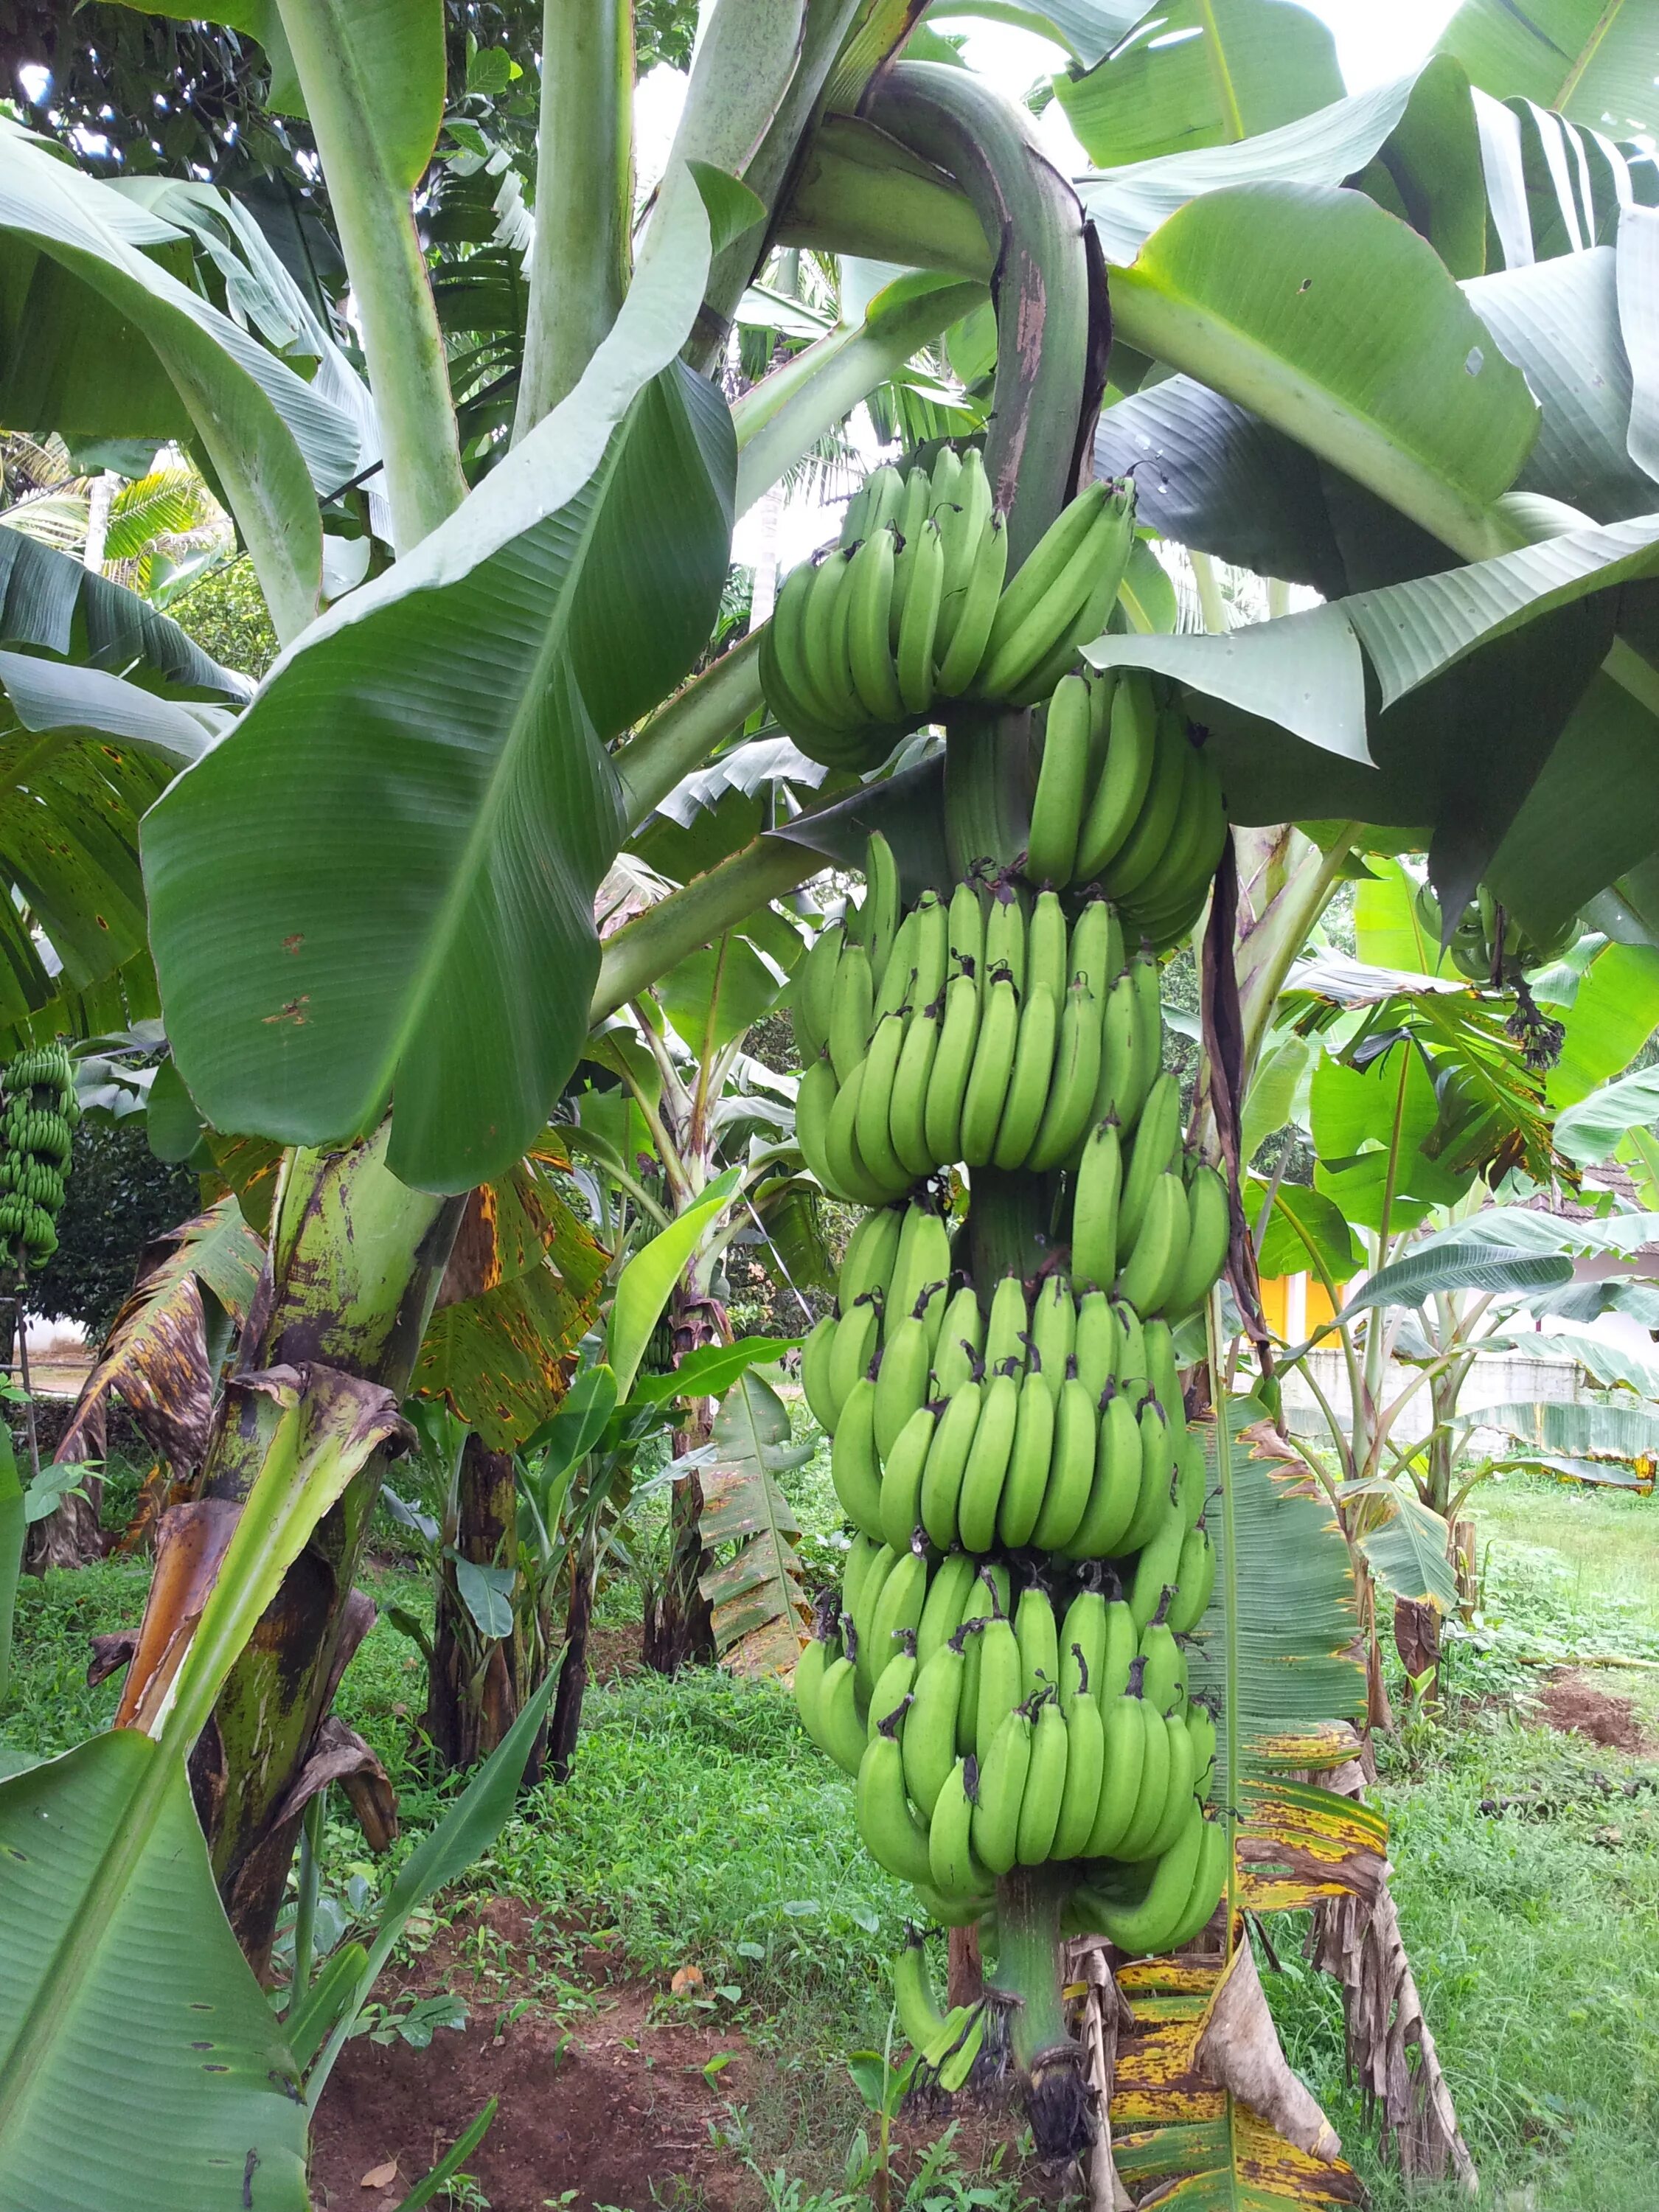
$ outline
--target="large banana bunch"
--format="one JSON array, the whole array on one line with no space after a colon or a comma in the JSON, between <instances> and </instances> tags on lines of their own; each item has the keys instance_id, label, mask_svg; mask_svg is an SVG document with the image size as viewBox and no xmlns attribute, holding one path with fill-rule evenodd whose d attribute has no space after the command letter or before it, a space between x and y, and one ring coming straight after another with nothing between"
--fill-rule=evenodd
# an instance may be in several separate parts
<instances>
[{"instance_id":1,"label":"large banana bunch","mask_svg":"<svg viewBox=\"0 0 1659 2212\"><path fill-rule=\"evenodd\" d=\"M1046 696L1083 645L1105 629L1133 542L1133 486L1094 483L1063 512L1005 590L1007 541L977 449L963 457L945 447L932 469L877 469L850 504L837 545L816 562L803 563L787 578L761 641L761 680L770 711L809 756L831 767L861 773L881 764L900 736L929 717L939 702L966 694L1022 705Z\"/></svg>"},{"instance_id":2,"label":"large banana bunch","mask_svg":"<svg viewBox=\"0 0 1659 2212\"><path fill-rule=\"evenodd\" d=\"M1530 937L1513 917L1500 910L1492 893L1483 884L1461 915L1448 948L1452 963L1461 975L1478 984L1509 981L1561 957L1578 939L1583 918L1573 914L1552 937L1541 941ZM1426 880L1416 891L1414 903L1419 920L1431 944L1438 945L1443 924L1443 908Z\"/></svg>"},{"instance_id":3,"label":"large banana bunch","mask_svg":"<svg viewBox=\"0 0 1659 2212\"><path fill-rule=\"evenodd\" d=\"M1160 708L1155 680L1140 671L1062 676L1045 710L1042 750L1033 801L1025 872L1030 881L1062 890L1072 884L1097 884L1116 905L1125 930L1161 949L1188 935L1204 905L1228 833L1219 782L1198 735L1173 705Z\"/></svg>"},{"instance_id":4,"label":"large banana bunch","mask_svg":"<svg viewBox=\"0 0 1659 2212\"><path fill-rule=\"evenodd\" d=\"M63 1046L57 1044L27 1049L11 1061L0 1082L0 1250L14 1272L28 1266L43 1267L58 1247L55 1222L64 1199L64 1179L71 1157L74 1127L81 1116L69 1054Z\"/></svg>"},{"instance_id":5,"label":"large banana bunch","mask_svg":"<svg viewBox=\"0 0 1659 2212\"><path fill-rule=\"evenodd\" d=\"M952 1164L1048 1172L1079 1162L1090 1129L1109 1119L1124 1133L1133 1127L1162 1057L1162 1021L1157 966L1149 949L1126 961L1121 928L1109 902L1091 896L1070 921L1056 892L1031 893L1014 878L961 882L947 901L932 891L902 911L896 865L884 837L871 838L865 902L823 930L804 963L793 993L793 1015L805 1070L797 1100L797 1133L804 1157L826 1189L851 1202L874 1206L900 1197L922 1178Z\"/></svg>"}]
</instances>

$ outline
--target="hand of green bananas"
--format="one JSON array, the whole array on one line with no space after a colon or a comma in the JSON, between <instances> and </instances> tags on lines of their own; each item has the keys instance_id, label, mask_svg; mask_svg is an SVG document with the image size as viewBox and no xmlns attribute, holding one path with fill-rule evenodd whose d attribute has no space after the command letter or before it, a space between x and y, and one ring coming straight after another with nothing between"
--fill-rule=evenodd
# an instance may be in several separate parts
<instances>
[{"instance_id":1,"label":"hand of green bananas","mask_svg":"<svg viewBox=\"0 0 1659 2212\"><path fill-rule=\"evenodd\" d=\"M1574 913L1546 940L1533 939L1513 917L1502 912L1491 891L1482 885L1460 916L1447 948L1453 965L1468 981L1482 985L1510 981L1560 958L1576 942L1582 930L1582 917ZM1413 902L1417 916L1431 943L1438 948L1443 927L1443 908L1426 881L1418 888ZM1501 948L1498 933L1502 921Z\"/></svg>"},{"instance_id":2,"label":"hand of green bananas","mask_svg":"<svg viewBox=\"0 0 1659 2212\"><path fill-rule=\"evenodd\" d=\"M1191 1939L1211 1917L1223 1887L1225 1832L1203 1818L1214 1771L1215 1725L1203 1705L1190 1701L1176 1624L1207 1601L1207 1570L1163 1588L1157 1607L1142 1620L1132 1599L1108 1595L1098 1569L1084 1575L1062 1603L1033 1575L1015 1595L1010 1569L949 1553L931 1568L923 1544L898 1554L859 1537L848 1559L839 1613L830 1593L795 1676L798 1706L811 1739L857 1779L857 1816L862 1838L882 1866L915 1886L930 1914L946 1922L975 1919L990 1908L996 1876L1045 1861L1078 1863L1078 1917L1133 1952L1158 1952ZM1186 1533L1196 1561L1210 1556L1201 1524Z\"/></svg>"},{"instance_id":3,"label":"hand of green bananas","mask_svg":"<svg viewBox=\"0 0 1659 2212\"><path fill-rule=\"evenodd\" d=\"M81 1116L68 1050L54 1044L28 1048L12 1060L0 1079L5 1104L0 1113L0 1252L15 1270L27 1265L42 1267L58 1247L55 1220L64 1199L64 1176L72 1153L74 1127Z\"/></svg>"},{"instance_id":4,"label":"hand of green bananas","mask_svg":"<svg viewBox=\"0 0 1659 2212\"><path fill-rule=\"evenodd\" d=\"M1133 484L1091 483L1057 518L1005 590L1006 538L978 450L962 457L945 447L932 469L877 469L849 505L837 546L816 564L802 563L787 578L761 641L761 683L770 710L805 752L828 766L862 772L880 764L899 737L928 716L937 699L968 695L1018 705L1032 703L1051 691L1082 647L1105 630L1133 540Z\"/></svg>"}]
</instances>

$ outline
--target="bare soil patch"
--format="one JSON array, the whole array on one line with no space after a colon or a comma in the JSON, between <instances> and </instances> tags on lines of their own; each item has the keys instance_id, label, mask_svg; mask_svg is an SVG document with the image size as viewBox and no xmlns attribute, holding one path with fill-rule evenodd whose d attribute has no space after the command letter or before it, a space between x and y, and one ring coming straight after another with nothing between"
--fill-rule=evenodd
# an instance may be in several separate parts
<instances>
[{"instance_id":1,"label":"bare soil patch","mask_svg":"<svg viewBox=\"0 0 1659 2212\"><path fill-rule=\"evenodd\" d=\"M320 2211L389 2212L494 2096L501 2106L484 2142L465 2163L495 2212L537 2212L573 2190L572 2212L600 2204L642 2212L693 2201L713 2212L745 2212L757 2195L753 2181L708 2132L729 2100L741 2102L751 2056L734 2034L683 2021L652 2024L653 1990L629 1988L608 1991L606 2010L572 2026L527 2014L495 2033L495 2007L477 2008L466 2031L441 2031L425 2051L354 2039L334 2070L313 2130L313 2192ZM395 2160L398 2176L381 2188L361 2185ZM736 2054L714 2074L704 2070L725 2054Z\"/></svg>"},{"instance_id":2,"label":"bare soil patch","mask_svg":"<svg viewBox=\"0 0 1659 2212\"><path fill-rule=\"evenodd\" d=\"M1553 1670L1538 1694L1540 1714L1549 1726L1558 1731L1580 1734L1605 1747L1635 1755L1653 1753L1659 1747L1644 1729L1632 1699L1608 1691L1578 1671L1566 1668Z\"/></svg>"}]
</instances>

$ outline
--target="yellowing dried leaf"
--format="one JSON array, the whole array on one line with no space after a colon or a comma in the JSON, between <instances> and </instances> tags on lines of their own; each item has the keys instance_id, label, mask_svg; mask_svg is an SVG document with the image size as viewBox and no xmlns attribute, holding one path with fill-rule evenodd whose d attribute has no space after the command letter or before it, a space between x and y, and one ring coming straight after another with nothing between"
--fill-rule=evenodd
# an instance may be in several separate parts
<instances>
[{"instance_id":1,"label":"yellowing dried leaf","mask_svg":"<svg viewBox=\"0 0 1659 2212\"><path fill-rule=\"evenodd\" d=\"M359 2186L364 2190L379 2191L390 2187L398 2177L398 2165L397 2160L393 2159L371 2169L362 2177Z\"/></svg>"}]
</instances>

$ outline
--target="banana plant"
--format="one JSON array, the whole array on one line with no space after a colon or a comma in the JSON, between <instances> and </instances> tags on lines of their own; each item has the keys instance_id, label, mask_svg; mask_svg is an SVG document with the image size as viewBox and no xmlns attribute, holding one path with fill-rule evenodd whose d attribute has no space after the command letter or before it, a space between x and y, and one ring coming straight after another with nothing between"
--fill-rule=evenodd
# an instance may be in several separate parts
<instances>
[{"instance_id":1,"label":"banana plant","mask_svg":"<svg viewBox=\"0 0 1659 2212\"><path fill-rule=\"evenodd\" d=\"M1039 156L1019 110L956 64L902 60L899 12L838 0L723 0L708 15L663 185L636 235L629 198L626 11L612 46L550 5L542 46L543 142L578 174L605 182L566 221L538 225L511 431L471 486L414 197L444 121L443 16L436 0L346 12L328 0L276 0L274 98L306 112L338 232L366 375L316 351L297 374L260 331L173 272L209 257L182 209L157 211L9 131L0 139L0 232L37 270L13 358L54 367L22 415L40 428L96 404L100 420L184 441L248 545L285 648L255 699L149 810L143 832L147 919L179 1075L225 1138L286 1146L265 1294L240 1351L252 1371L302 1358L404 1393L467 1193L509 1170L543 1127L594 1023L805 879L878 811L909 832L913 888L988 850L1004 864L1028 831L1030 722L1024 712L951 716L944 764L926 760L871 793L827 793L796 821L765 830L608 941L602 956L593 894L631 825L757 708L752 651L685 681L714 623L736 507L758 496L863 396L943 332L988 349L988 288L998 342L985 460L1016 571L1113 436L1157 447L1142 520L1199 550L1322 586L1333 605L1224 636L1109 633L1090 652L1101 663L1158 667L1208 727L1240 823L1370 822L1426 835L1443 903L1458 908L1480 875L1540 934L1659 850L1659 823L1629 796L1653 694L1638 595L1654 567L1645 344L1650 164L1611 143L1629 187L1613 244L1525 264L1492 213L1516 179L1487 149L1457 40L1425 71L1380 94L1340 100L1307 40L1269 96L1248 74L1287 12L1252 0L1194 27L1206 64L1143 37L1134 50L1170 96L1116 101L1116 113L1160 115L1079 197ZM349 1585L380 1474L377 1458L313 1544L258 1650L240 1660L220 1701L214 1862L251 1953L260 1955L275 1911L282 1853L252 1844L289 1788L325 1700ZM710 373L773 233L912 270L872 302L854 333L811 347L730 410ZM207 1499L234 1506L273 1447L261 1405L238 1401L210 1450ZM1066 34L1084 72L1111 58L1139 16L1068 9ZM345 591L328 544L368 479L369 574ZM117 675L73 726L125 732L154 703ZM1564 323L1606 372L1595 379L1550 368ZM1481 83L1495 97L1534 86L1480 46ZM1029 1248L1035 1224L1015 1207L996 1232ZM1550 243L1540 194L1528 200L1534 254ZM1108 291L1120 380L1104 394ZM1054 1990L1040 1943L1016 1950Z\"/></svg>"}]
</instances>

